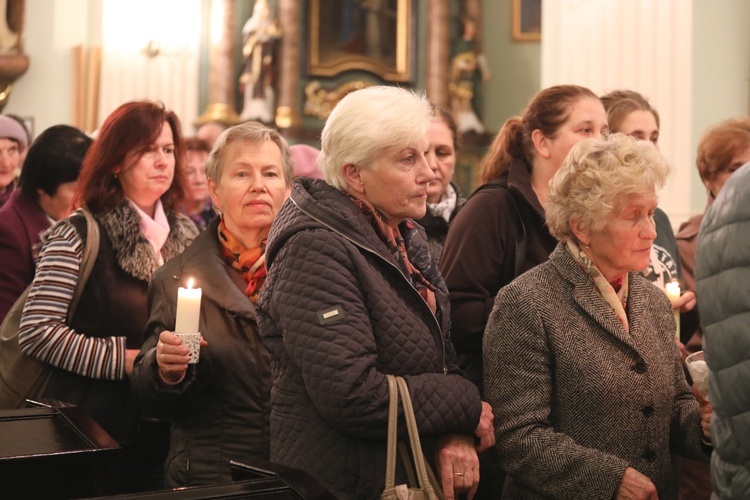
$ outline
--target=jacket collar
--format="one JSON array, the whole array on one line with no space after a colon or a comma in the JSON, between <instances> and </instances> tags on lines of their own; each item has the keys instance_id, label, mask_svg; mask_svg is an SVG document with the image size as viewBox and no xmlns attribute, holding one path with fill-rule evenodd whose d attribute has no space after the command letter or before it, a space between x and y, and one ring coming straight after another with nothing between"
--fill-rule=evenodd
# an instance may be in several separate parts
<instances>
[{"instance_id":1,"label":"jacket collar","mask_svg":"<svg viewBox=\"0 0 750 500\"><path fill-rule=\"evenodd\" d=\"M216 217L182 254L181 267L177 276L173 276L183 287L189 277L195 278L197 285L201 288L203 296L215 303L220 307L239 315L255 319L255 308L253 303L243 292L245 284L238 271L227 265L222 256L217 234L217 230L220 218Z\"/></svg>"},{"instance_id":2,"label":"jacket collar","mask_svg":"<svg viewBox=\"0 0 750 500\"><path fill-rule=\"evenodd\" d=\"M589 277L578 265L561 242L550 256L550 263L565 281L569 283L572 288L572 296L577 305L593 320L611 335L630 347L634 350L638 351L636 340L643 332L648 332L649 325L643 324L642 315L637 314L633 315L628 314L630 333L625 329L604 299L600 295ZM626 311L644 311L648 306L642 284L637 273L630 272L628 276L628 301Z\"/></svg>"},{"instance_id":3,"label":"jacket collar","mask_svg":"<svg viewBox=\"0 0 750 500\"><path fill-rule=\"evenodd\" d=\"M138 279L148 282L160 265L153 247L143 234L140 228L140 219L136 211L126 202L109 211L94 215L95 219L101 224L109 238L119 265L125 272ZM197 234L197 228L187 217L170 211L167 216L170 228L168 237L162 248L161 253L165 263L184 250Z\"/></svg>"},{"instance_id":4,"label":"jacket collar","mask_svg":"<svg viewBox=\"0 0 750 500\"><path fill-rule=\"evenodd\" d=\"M299 178L294 181L290 197L279 212L269 234L266 260L266 264L269 269L276 253L283 245L287 239L301 230L322 227L326 227L338 233L358 245L364 247L389 261L393 260L386 246L371 227L370 223L362 212L349 198L346 194L321 180L305 178Z\"/></svg>"}]
</instances>

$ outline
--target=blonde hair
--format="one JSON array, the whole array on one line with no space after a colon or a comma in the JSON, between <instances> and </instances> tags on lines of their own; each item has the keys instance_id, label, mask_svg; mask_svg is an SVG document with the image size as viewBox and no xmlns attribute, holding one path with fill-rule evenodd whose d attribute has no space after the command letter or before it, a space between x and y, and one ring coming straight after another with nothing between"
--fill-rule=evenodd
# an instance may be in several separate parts
<instances>
[{"instance_id":1,"label":"blonde hair","mask_svg":"<svg viewBox=\"0 0 750 500\"><path fill-rule=\"evenodd\" d=\"M621 90L616 90L600 97L606 112L608 124L612 132L619 132L622 125L627 116L636 111L646 111L651 112L655 120L658 130L660 127L660 118L658 112L654 109L646 98L637 92L630 90L623 89Z\"/></svg>"},{"instance_id":2,"label":"blonde hair","mask_svg":"<svg viewBox=\"0 0 750 500\"><path fill-rule=\"evenodd\" d=\"M328 118L321 134L321 150L318 160L318 165L328 183L338 189L347 190L348 186L343 171L344 165L351 164L368 169L372 168L377 157L385 151L393 149L401 149L419 144L423 141L430 123L432 112L431 105L424 95L416 94L412 91L390 86L373 86L347 94L336 106Z\"/></svg>"},{"instance_id":3,"label":"blonde hair","mask_svg":"<svg viewBox=\"0 0 750 500\"><path fill-rule=\"evenodd\" d=\"M548 205L545 209L546 222L550 233L560 241L574 238L570 223L572 219L593 231L601 231L606 217L619 211L628 196L644 194L653 189L661 189L670 170L668 163L651 142L638 140L621 134L613 134L605 139L586 139L574 146L561 167L550 182Z\"/></svg>"},{"instance_id":4,"label":"blonde hair","mask_svg":"<svg viewBox=\"0 0 750 500\"><path fill-rule=\"evenodd\" d=\"M294 176L293 162L287 141L281 136L279 132L259 122L249 121L231 127L220 134L206 161L206 175L214 184L219 185L221 175L224 165L224 154L229 144L236 142L259 144L270 141L277 145L281 153L282 165L281 165L286 185L290 187Z\"/></svg>"}]
</instances>

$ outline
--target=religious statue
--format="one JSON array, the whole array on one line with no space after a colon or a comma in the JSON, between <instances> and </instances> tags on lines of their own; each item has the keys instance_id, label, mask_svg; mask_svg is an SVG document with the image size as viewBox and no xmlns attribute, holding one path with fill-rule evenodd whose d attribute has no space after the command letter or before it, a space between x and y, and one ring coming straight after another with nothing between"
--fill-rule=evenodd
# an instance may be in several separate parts
<instances>
[{"instance_id":1,"label":"religious statue","mask_svg":"<svg viewBox=\"0 0 750 500\"><path fill-rule=\"evenodd\" d=\"M15 33L10 27L8 21L8 0L0 0L0 54L14 53L17 52L19 37L18 33Z\"/></svg>"},{"instance_id":2,"label":"religious statue","mask_svg":"<svg viewBox=\"0 0 750 500\"><path fill-rule=\"evenodd\" d=\"M451 70L449 86L449 92L452 112L457 124L458 132L463 133L472 130L480 134L484 132L484 128L474 110L472 102L474 95L474 88L477 72L481 73L482 79L486 81L490 76L485 56L477 51L476 34L476 27L474 21L466 18L463 22L463 34L454 47L454 53L451 63Z\"/></svg>"},{"instance_id":3,"label":"religious statue","mask_svg":"<svg viewBox=\"0 0 750 500\"><path fill-rule=\"evenodd\" d=\"M243 47L242 51L244 62L242 71L239 81L244 97L244 105L240 116L241 120L256 120L266 123L272 123L274 118L273 63L273 51L276 40L281 37L281 31L276 20L272 18L269 5L267 0L256 0L251 17L247 21L242 29L243 41Z\"/></svg>"}]
</instances>

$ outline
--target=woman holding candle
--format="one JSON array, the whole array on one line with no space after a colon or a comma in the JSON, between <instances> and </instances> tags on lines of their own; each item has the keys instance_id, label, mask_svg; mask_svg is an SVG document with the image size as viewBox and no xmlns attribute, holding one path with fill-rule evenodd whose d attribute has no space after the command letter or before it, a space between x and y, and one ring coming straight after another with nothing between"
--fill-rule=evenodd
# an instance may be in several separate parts
<instances>
[{"instance_id":1,"label":"woman holding candle","mask_svg":"<svg viewBox=\"0 0 750 500\"><path fill-rule=\"evenodd\" d=\"M271 393L271 461L307 471L339 498L379 499L385 483L389 393L386 374L402 375L408 383L426 458L435 464L446 499L465 492L472 498L479 480L477 452L492 445L492 410L482 402L477 388L458 371L448 333L450 310L443 281L429 254L424 230L412 221L425 215L429 184L436 178L425 157L429 149L427 130L433 117L429 101L406 90L393 87L375 86L348 94L336 105L322 132L321 166L327 180L295 179L289 201L283 206L269 235L267 257L268 279L258 301L259 326L273 363L274 387Z\"/></svg>"},{"instance_id":2,"label":"woman holding candle","mask_svg":"<svg viewBox=\"0 0 750 500\"><path fill-rule=\"evenodd\" d=\"M148 411L171 419L171 448L166 465L165 482L170 487L204 485L231 481L230 460L269 459L269 424L271 377L268 353L260 341L254 304L266 278L265 259L266 239L272 222L289 193L293 176L293 166L287 143L277 132L259 123L247 122L222 132L207 161L208 184L214 206L220 213L187 249L157 272L152 281L149 296L150 317L146 329L147 339L136 362L132 376L136 397ZM204 338L198 364L189 364L188 348L179 335L200 332ZM197 289L186 288L192 278Z\"/></svg>"},{"instance_id":3,"label":"woman holding candle","mask_svg":"<svg viewBox=\"0 0 750 500\"><path fill-rule=\"evenodd\" d=\"M674 322L668 298L639 273L649 262L651 246L656 235L653 214L657 203L656 190L662 186L670 167L652 145L616 133L607 140L585 140L574 147L551 182L546 219L551 232L560 242L548 261L518 278L499 292L484 337L485 391L497 414L495 429L500 466L508 473L503 498L660 498L676 498L677 489L671 463L671 453L708 461L711 449L703 441L710 436L711 405L705 401L697 402L685 380L678 349L674 342Z\"/></svg>"},{"instance_id":4,"label":"woman holding candle","mask_svg":"<svg viewBox=\"0 0 750 500\"><path fill-rule=\"evenodd\" d=\"M73 215L53 227L42 245L36 274L23 314L18 342L25 353L55 367L43 397L77 405L87 412L124 448L110 475L109 491L116 492L160 486L160 477L147 468L160 458L155 441L160 440L160 424L143 421L138 434L138 410L133 399L129 380L134 360L143 342L143 330L147 320L147 299L148 281L159 266L182 251L198 232L193 223L174 209L183 197L183 144L178 117L161 105L144 100L121 105L105 121L97 138L85 156L78 184L77 204L85 206L98 222L101 248L71 324L66 324L66 315L78 277L87 224L82 215ZM146 483L155 474L159 482Z\"/></svg>"}]
</instances>

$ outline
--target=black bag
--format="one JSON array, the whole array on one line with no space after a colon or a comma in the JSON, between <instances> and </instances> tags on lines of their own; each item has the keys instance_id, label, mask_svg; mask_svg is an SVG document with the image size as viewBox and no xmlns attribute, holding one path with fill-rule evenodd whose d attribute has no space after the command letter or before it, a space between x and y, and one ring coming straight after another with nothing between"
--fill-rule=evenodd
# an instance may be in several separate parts
<instances>
[{"instance_id":1,"label":"black bag","mask_svg":"<svg viewBox=\"0 0 750 500\"><path fill-rule=\"evenodd\" d=\"M18 340L21 317L27 297L32 285L30 284L13 305L0 326L0 409L11 409L24 407L27 398L35 398L44 393L52 367L48 364L26 355L21 351ZM84 288L97 257L99 246L99 232L97 224L88 210L81 208L76 211L85 215L87 226L87 236L83 252L78 282L68 312L67 321L68 325L72 319Z\"/></svg>"}]
</instances>

